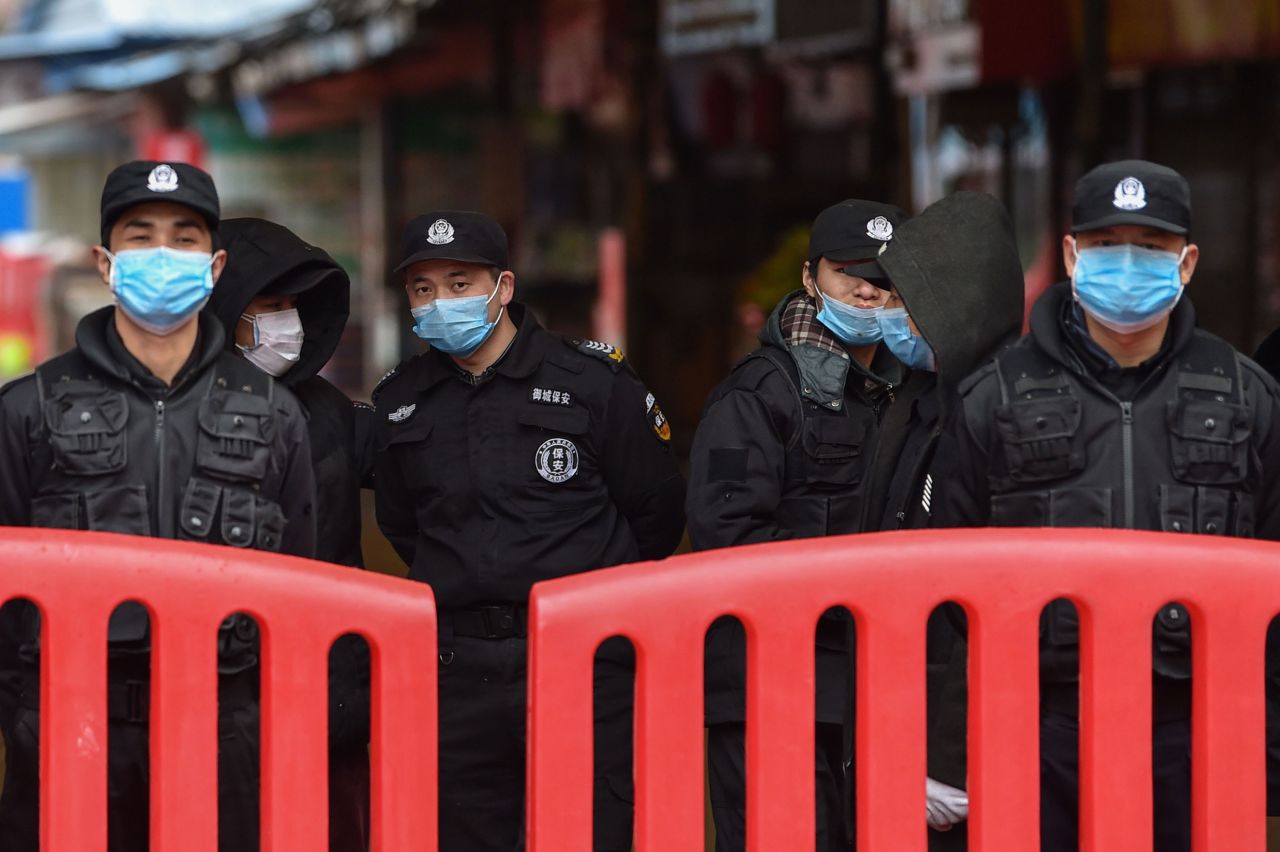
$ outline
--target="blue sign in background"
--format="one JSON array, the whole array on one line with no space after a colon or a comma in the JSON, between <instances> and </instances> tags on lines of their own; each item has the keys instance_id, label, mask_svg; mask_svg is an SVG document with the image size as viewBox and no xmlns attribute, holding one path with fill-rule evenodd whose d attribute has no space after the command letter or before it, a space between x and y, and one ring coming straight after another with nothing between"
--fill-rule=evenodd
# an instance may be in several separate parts
<instances>
[{"instance_id":1,"label":"blue sign in background","mask_svg":"<svg viewBox=\"0 0 1280 852\"><path fill-rule=\"evenodd\" d=\"M0 173L0 234L26 230L28 226L29 177L24 171L5 171Z\"/></svg>"}]
</instances>

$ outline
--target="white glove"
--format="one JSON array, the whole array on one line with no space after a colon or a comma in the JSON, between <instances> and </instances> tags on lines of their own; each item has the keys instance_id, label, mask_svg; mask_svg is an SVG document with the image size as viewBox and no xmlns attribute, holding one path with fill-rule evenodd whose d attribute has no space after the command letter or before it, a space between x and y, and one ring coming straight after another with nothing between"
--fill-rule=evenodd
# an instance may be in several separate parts
<instances>
[{"instance_id":1,"label":"white glove","mask_svg":"<svg viewBox=\"0 0 1280 852\"><path fill-rule=\"evenodd\" d=\"M967 819L969 803L966 791L942 783L931 778L926 778L926 797L927 823L929 827L939 831L945 831Z\"/></svg>"}]
</instances>

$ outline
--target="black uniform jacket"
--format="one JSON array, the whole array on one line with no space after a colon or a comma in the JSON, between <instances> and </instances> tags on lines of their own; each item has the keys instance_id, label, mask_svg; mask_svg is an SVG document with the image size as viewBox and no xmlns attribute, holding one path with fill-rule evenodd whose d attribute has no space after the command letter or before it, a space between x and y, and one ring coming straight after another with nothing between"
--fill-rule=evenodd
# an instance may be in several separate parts
<instances>
[{"instance_id":1,"label":"black uniform jacket","mask_svg":"<svg viewBox=\"0 0 1280 852\"><path fill-rule=\"evenodd\" d=\"M484 374L476 378L434 349L406 361L375 390L376 499L378 524L410 568L410 578L430 583L442 610L497 604L525 604L533 582L632 561L662 558L672 553L682 536L684 484L669 446L670 428L658 405L614 348L589 341L567 341L545 331L522 305L513 303L508 309L518 331L507 352Z\"/></svg>"},{"instance_id":2,"label":"black uniform jacket","mask_svg":"<svg viewBox=\"0 0 1280 852\"><path fill-rule=\"evenodd\" d=\"M318 373L336 351L349 315L350 279L344 270L322 249L309 245L279 225L259 219L231 219L222 221L220 231L229 259L206 309L220 321L226 331L228 348L237 353L234 343L235 327L251 300L266 290L305 288L298 296L298 309L305 335L299 362L278 380L293 392L306 412L317 497L317 560L362 567L360 485L373 463L357 421L371 417L369 407L356 404Z\"/></svg>"},{"instance_id":3,"label":"black uniform jacket","mask_svg":"<svg viewBox=\"0 0 1280 852\"><path fill-rule=\"evenodd\" d=\"M761 348L741 362L710 396L693 443L687 504L691 544L697 550L861 531L866 470L880 432L880 420L903 373L902 365L880 346L869 370L862 368L817 320L814 302L802 291L796 291L779 302L761 333ZM707 639L706 707L708 723L734 722L744 719L744 634L736 621L714 624ZM818 720L838 724L848 715L851 624L846 616L826 615L817 631Z\"/></svg>"}]
</instances>

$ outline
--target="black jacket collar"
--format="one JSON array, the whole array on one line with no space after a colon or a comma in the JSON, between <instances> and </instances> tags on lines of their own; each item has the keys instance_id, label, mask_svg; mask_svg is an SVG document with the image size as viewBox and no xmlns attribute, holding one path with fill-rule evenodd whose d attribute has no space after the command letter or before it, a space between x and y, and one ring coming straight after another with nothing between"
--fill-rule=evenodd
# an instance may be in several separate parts
<instances>
[{"instance_id":1,"label":"black jacket collar","mask_svg":"<svg viewBox=\"0 0 1280 852\"><path fill-rule=\"evenodd\" d=\"M474 376L463 369L447 354L434 349L424 354L424 373L421 386L424 390L448 378L461 378L473 384L482 383L496 374L511 378L523 378L532 374L541 363L545 353L543 329L526 307L513 301L506 309L518 332L502 356L480 376Z\"/></svg>"},{"instance_id":2,"label":"black jacket collar","mask_svg":"<svg viewBox=\"0 0 1280 852\"><path fill-rule=\"evenodd\" d=\"M171 386L166 386L126 349L115 327L114 305L93 312L83 318L77 326L75 338L78 349L95 368L122 381L148 388L155 386L166 391L178 388L187 378L200 372L218 358L224 347L224 332L217 320L206 313L199 314L196 343L187 361L179 372Z\"/></svg>"}]
</instances>

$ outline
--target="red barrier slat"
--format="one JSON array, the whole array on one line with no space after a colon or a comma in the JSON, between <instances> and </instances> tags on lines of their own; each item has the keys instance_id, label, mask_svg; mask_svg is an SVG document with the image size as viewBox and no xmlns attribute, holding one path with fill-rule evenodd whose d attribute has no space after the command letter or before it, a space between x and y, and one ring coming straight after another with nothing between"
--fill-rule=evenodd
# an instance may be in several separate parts
<instances>
[{"instance_id":1,"label":"red barrier slat","mask_svg":"<svg viewBox=\"0 0 1280 852\"><path fill-rule=\"evenodd\" d=\"M705 833L702 760L704 730L700 720L691 718L687 710L688 695L701 695L703 670L701 654L688 655L687 648L697 645L704 634L705 624L692 622L672 626L664 637L649 637L637 647L637 669L636 740L652 745L636 755L636 852L699 848Z\"/></svg>"},{"instance_id":2,"label":"red barrier slat","mask_svg":"<svg viewBox=\"0 0 1280 852\"><path fill-rule=\"evenodd\" d=\"M107 626L113 602L107 598L92 602L77 600L73 588L60 591L49 589L42 594L28 595L41 605L40 790L41 847L48 852L67 850L106 852L107 762L106 642Z\"/></svg>"},{"instance_id":3,"label":"red barrier slat","mask_svg":"<svg viewBox=\"0 0 1280 852\"><path fill-rule=\"evenodd\" d=\"M966 607L969 633L969 738L970 848L976 850L1037 850L1040 832L1039 759L1038 649L1037 644L1039 619L1043 601L1020 592L1007 606L991 609L971 605Z\"/></svg>"},{"instance_id":4,"label":"red barrier slat","mask_svg":"<svg viewBox=\"0 0 1280 852\"><path fill-rule=\"evenodd\" d=\"M812 842L815 828L814 739L815 697L814 628L821 610L816 610L805 617L770 623L756 613L743 614L747 637L746 810L747 852L762 852L779 849L801 849ZM694 646L694 656L702 657L701 648ZM701 696L700 684L694 695Z\"/></svg>"},{"instance_id":5,"label":"red barrier slat","mask_svg":"<svg viewBox=\"0 0 1280 852\"><path fill-rule=\"evenodd\" d=\"M152 634L152 681L150 765L153 779L150 810L151 838L155 849L184 849L190 852L217 852L218 813L206 805L217 798L218 697L217 650L214 640L221 620L215 612L205 612L202 618L191 613L152 612L151 616Z\"/></svg>"},{"instance_id":6,"label":"red barrier slat","mask_svg":"<svg viewBox=\"0 0 1280 852\"><path fill-rule=\"evenodd\" d=\"M560 613L546 610L535 597L530 604L529 631L542 637L546 653L530 655L528 672L529 694L528 722L527 809L530 821L538 826L538 831L527 833L528 852L587 852L591 849L593 788L593 680L594 652L602 637L584 623L560 618ZM541 693L550 700L536 700Z\"/></svg>"},{"instance_id":7,"label":"red barrier slat","mask_svg":"<svg viewBox=\"0 0 1280 852\"><path fill-rule=\"evenodd\" d=\"M1080 776L1081 852L1104 852L1117 849L1151 852L1153 822L1151 723L1151 635L1156 609L1165 601L1133 593L1109 599L1098 596L1088 603L1077 602L1080 625Z\"/></svg>"},{"instance_id":8,"label":"red barrier slat","mask_svg":"<svg viewBox=\"0 0 1280 852\"><path fill-rule=\"evenodd\" d=\"M923 817L925 810L926 736L924 625L929 611L884 609L860 611L857 620L858 674L856 755L858 842L860 850L894 849L903 852L925 852L927 839Z\"/></svg>"},{"instance_id":9,"label":"red barrier slat","mask_svg":"<svg viewBox=\"0 0 1280 852\"><path fill-rule=\"evenodd\" d=\"M1224 600L1208 614L1203 604L1192 608L1193 693L1192 728L1193 852L1213 852L1217 850L1263 850L1266 846L1265 712L1263 698L1264 639L1275 605L1258 607L1258 601ZM1254 596L1262 590L1246 587L1238 589L1239 597Z\"/></svg>"},{"instance_id":10,"label":"red barrier slat","mask_svg":"<svg viewBox=\"0 0 1280 852\"><path fill-rule=\"evenodd\" d=\"M308 628L303 622L280 625L268 622L262 632L262 659L261 714L263 728L271 730L273 735L263 741L261 751L262 828L260 845L263 852L287 852L304 849L324 849L328 841L327 693L321 693L322 700L317 700L316 684L327 685L329 647L334 635Z\"/></svg>"}]
</instances>

